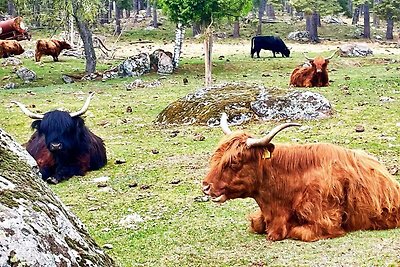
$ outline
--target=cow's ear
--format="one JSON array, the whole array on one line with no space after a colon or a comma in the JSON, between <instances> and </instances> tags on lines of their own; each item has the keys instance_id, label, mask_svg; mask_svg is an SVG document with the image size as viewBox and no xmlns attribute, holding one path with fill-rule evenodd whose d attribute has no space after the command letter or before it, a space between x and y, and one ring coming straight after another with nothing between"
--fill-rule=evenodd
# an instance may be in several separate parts
<instances>
[{"instance_id":1,"label":"cow's ear","mask_svg":"<svg viewBox=\"0 0 400 267\"><path fill-rule=\"evenodd\" d=\"M329 63L329 59L325 59L325 63L328 64Z\"/></svg>"},{"instance_id":2,"label":"cow's ear","mask_svg":"<svg viewBox=\"0 0 400 267\"><path fill-rule=\"evenodd\" d=\"M273 150L274 152L275 146L275 145L271 143L267 144L266 150L267 149L272 155Z\"/></svg>"},{"instance_id":3,"label":"cow's ear","mask_svg":"<svg viewBox=\"0 0 400 267\"><path fill-rule=\"evenodd\" d=\"M36 120L32 122L31 127L32 129L39 130L41 122L41 120Z\"/></svg>"}]
</instances>

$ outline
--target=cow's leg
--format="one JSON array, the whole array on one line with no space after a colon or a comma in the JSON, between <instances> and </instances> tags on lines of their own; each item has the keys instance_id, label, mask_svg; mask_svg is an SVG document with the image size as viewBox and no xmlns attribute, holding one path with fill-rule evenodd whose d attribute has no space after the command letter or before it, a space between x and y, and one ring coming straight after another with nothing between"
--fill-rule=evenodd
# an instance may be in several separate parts
<instances>
[{"instance_id":1,"label":"cow's leg","mask_svg":"<svg viewBox=\"0 0 400 267\"><path fill-rule=\"evenodd\" d=\"M58 62L58 56L53 56L53 58L54 62Z\"/></svg>"},{"instance_id":2,"label":"cow's leg","mask_svg":"<svg viewBox=\"0 0 400 267\"><path fill-rule=\"evenodd\" d=\"M53 177L59 181L61 181L69 178L76 175L77 176L82 176L86 173L77 165L69 165L65 166L61 166L57 167L55 176Z\"/></svg>"},{"instance_id":3,"label":"cow's leg","mask_svg":"<svg viewBox=\"0 0 400 267\"><path fill-rule=\"evenodd\" d=\"M273 52L273 57L276 58L276 56L275 51L271 51Z\"/></svg>"},{"instance_id":4,"label":"cow's leg","mask_svg":"<svg viewBox=\"0 0 400 267\"><path fill-rule=\"evenodd\" d=\"M255 233L260 234L265 234L266 232L266 224L265 219L261 211L261 210L258 211L253 213L249 215L250 225L250 230Z\"/></svg>"},{"instance_id":5,"label":"cow's leg","mask_svg":"<svg viewBox=\"0 0 400 267\"><path fill-rule=\"evenodd\" d=\"M260 58L260 51L262 50L258 50L256 51L257 55L257 58Z\"/></svg>"},{"instance_id":6,"label":"cow's leg","mask_svg":"<svg viewBox=\"0 0 400 267\"><path fill-rule=\"evenodd\" d=\"M332 228L328 229L321 228L321 225L315 224L306 224L308 225L304 225L293 227L291 228L287 236L289 238L296 239L308 242L316 241L322 239L333 238L342 236L346 233L345 232L342 228L337 226Z\"/></svg>"},{"instance_id":7,"label":"cow's leg","mask_svg":"<svg viewBox=\"0 0 400 267\"><path fill-rule=\"evenodd\" d=\"M267 222L267 239L273 241L278 241L287 238L288 231L290 227L288 223L289 216L289 212L286 212L285 210L281 210L277 213L273 214L272 220Z\"/></svg>"},{"instance_id":8,"label":"cow's leg","mask_svg":"<svg viewBox=\"0 0 400 267\"><path fill-rule=\"evenodd\" d=\"M36 62L40 62L42 55L41 53L37 51L35 54L35 60Z\"/></svg>"}]
</instances>

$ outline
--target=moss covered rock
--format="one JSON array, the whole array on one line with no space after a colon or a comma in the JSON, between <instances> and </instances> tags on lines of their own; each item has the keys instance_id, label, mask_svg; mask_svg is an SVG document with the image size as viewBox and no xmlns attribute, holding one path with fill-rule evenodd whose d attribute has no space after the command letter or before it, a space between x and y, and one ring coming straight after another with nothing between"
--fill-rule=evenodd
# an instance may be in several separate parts
<instances>
[{"instance_id":1,"label":"moss covered rock","mask_svg":"<svg viewBox=\"0 0 400 267\"><path fill-rule=\"evenodd\" d=\"M6 133L0 128L0 266L107 266L115 266L114 262L109 256L105 254L90 236L84 226L76 216L69 211L41 178L35 161L29 154Z\"/></svg>"},{"instance_id":2,"label":"moss covered rock","mask_svg":"<svg viewBox=\"0 0 400 267\"><path fill-rule=\"evenodd\" d=\"M307 91L292 91L274 88L267 88L259 85L239 83L227 83L222 85L202 88L168 105L156 118L156 123L167 124L205 124L211 126L218 125L222 111L228 114L230 123L235 124L239 124L253 119L276 120L300 120L319 119L329 117L333 112L331 105L327 99L320 94Z\"/></svg>"}]
</instances>

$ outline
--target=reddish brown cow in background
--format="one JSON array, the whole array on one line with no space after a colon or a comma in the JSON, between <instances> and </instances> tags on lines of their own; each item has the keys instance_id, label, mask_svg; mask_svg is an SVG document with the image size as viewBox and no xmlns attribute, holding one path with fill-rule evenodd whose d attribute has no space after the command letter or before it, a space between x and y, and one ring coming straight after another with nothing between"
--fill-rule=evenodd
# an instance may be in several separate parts
<instances>
[{"instance_id":1,"label":"reddish brown cow in background","mask_svg":"<svg viewBox=\"0 0 400 267\"><path fill-rule=\"evenodd\" d=\"M71 46L66 41L52 40L38 40L36 46L35 57L35 61L38 63L43 55L48 55L52 56L54 61L58 61L58 57L62 50L67 49L71 49Z\"/></svg>"},{"instance_id":2,"label":"reddish brown cow in background","mask_svg":"<svg viewBox=\"0 0 400 267\"><path fill-rule=\"evenodd\" d=\"M337 51L335 51L330 57L326 58L322 57L323 56L318 56L313 59L308 57L304 53L304 55L309 62L301 66L295 68L291 75L290 81L290 85L297 87L324 87L329 85L329 81L327 67L330 59L335 55Z\"/></svg>"},{"instance_id":3,"label":"reddish brown cow in background","mask_svg":"<svg viewBox=\"0 0 400 267\"><path fill-rule=\"evenodd\" d=\"M227 125L227 115L222 115L221 125L227 136L220 144L211 159L211 168L203 183L203 192L211 197L213 201L222 203L230 199L251 197L255 199L261 209L250 216L251 228L254 232L266 234L268 239L274 241L289 238L310 241L341 236L350 231L376 229L388 229L400 226L400 185L376 159L363 152L347 149L331 144L304 144L300 145L272 144L271 141L278 132L287 127L300 125L292 123L284 124L276 127L264 138L256 139L243 132L231 132Z\"/></svg>"},{"instance_id":4,"label":"reddish brown cow in background","mask_svg":"<svg viewBox=\"0 0 400 267\"><path fill-rule=\"evenodd\" d=\"M24 50L18 41L14 40L0 40L0 58L4 58L8 57L12 55L19 55L25 52L24 51Z\"/></svg>"}]
</instances>

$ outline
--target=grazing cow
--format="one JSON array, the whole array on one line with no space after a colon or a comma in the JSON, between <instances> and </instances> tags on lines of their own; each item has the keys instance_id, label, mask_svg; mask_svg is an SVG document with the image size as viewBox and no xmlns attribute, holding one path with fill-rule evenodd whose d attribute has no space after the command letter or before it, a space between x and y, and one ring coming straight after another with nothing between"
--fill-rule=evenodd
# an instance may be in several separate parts
<instances>
[{"instance_id":1,"label":"grazing cow","mask_svg":"<svg viewBox=\"0 0 400 267\"><path fill-rule=\"evenodd\" d=\"M290 51L280 37L272 36L256 36L251 38L251 56L253 59L254 53L257 53L257 57L260 58L259 52L260 54L261 49L270 50L273 52L273 57L276 57L275 53L281 53L282 57L289 57L290 53Z\"/></svg>"},{"instance_id":2,"label":"grazing cow","mask_svg":"<svg viewBox=\"0 0 400 267\"><path fill-rule=\"evenodd\" d=\"M70 49L72 48L70 44L69 45L66 41L52 40L38 40L36 44L35 57L35 61L38 63L43 55L48 55L52 56L54 61L56 62L58 61L58 57L63 49Z\"/></svg>"},{"instance_id":3,"label":"grazing cow","mask_svg":"<svg viewBox=\"0 0 400 267\"><path fill-rule=\"evenodd\" d=\"M326 58L322 57L323 56L318 56L313 59L308 57L304 54L305 58L310 61L301 66L296 67L293 71L291 75L290 81L290 85L297 87L324 87L329 85L329 81L327 67L330 59L335 55L337 51L335 51L330 57Z\"/></svg>"},{"instance_id":4,"label":"grazing cow","mask_svg":"<svg viewBox=\"0 0 400 267\"><path fill-rule=\"evenodd\" d=\"M19 55L25 52L24 51L24 50L19 42L15 40L0 40L0 58L6 58L12 55Z\"/></svg>"},{"instance_id":5,"label":"grazing cow","mask_svg":"<svg viewBox=\"0 0 400 267\"><path fill-rule=\"evenodd\" d=\"M27 150L37 162L43 179L51 183L56 183L69 178L75 175L83 176L87 171L96 170L104 166L107 162L106 151L103 140L94 134L85 126L84 121L80 116L86 112L93 94L91 93L80 111L71 113L63 111L56 110L48 112L43 115L34 113L29 110L21 103L14 101L26 115L35 120L32 124L32 128L36 130L26 145Z\"/></svg>"},{"instance_id":6,"label":"grazing cow","mask_svg":"<svg viewBox=\"0 0 400 267\"><path fill-rule=\"evenodd\" d=\"M276 127L265 137L257 139L244 132L231 132L227 124L227 117L225 113L221 119L222 130L229 135L221 142L211 158L211 168L203 183L203 192L211 197L213 201L221 203L234 198L254 198L260 209L250 216L252 232L266 234L268 239L274 241L290 238L305 241L315 241L321 239L339 237L350 231L394 228L400 226L400 185L376 159L361 151L352 150L329 144L272 144L271 141L278 132L287 127L301 125L292 123L287 123Z\"/></svg>"}]
</instances>

